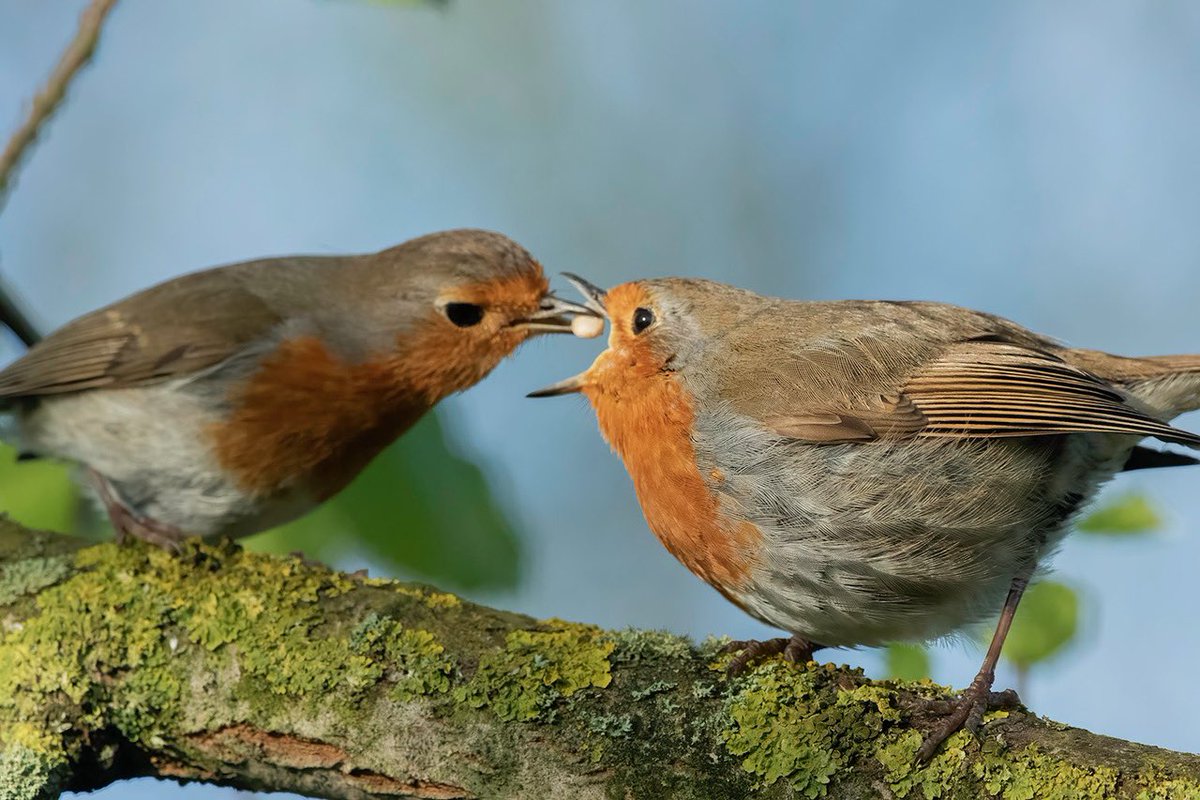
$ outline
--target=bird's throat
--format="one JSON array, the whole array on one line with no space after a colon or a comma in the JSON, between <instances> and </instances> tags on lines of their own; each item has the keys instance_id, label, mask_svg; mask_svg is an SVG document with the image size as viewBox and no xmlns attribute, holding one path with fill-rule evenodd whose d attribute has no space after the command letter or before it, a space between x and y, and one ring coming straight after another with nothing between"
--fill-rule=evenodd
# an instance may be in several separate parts
<instances>
[{"instance_id":1,"label":"bird's throat","mask_svg":"<svg viewBox=\"0 0 1200 800\"><path fill-rule=\"evenodd\" d=\"M697 468L692 440L693 412L691 399L679 380L669 373L658 373L612 392L593 384L584 390L594 407L602 434L623 460L633 480L648 525L666 548L686 567L727 596L737 593L744 584L757 553L761 533L751 524L727 519Z\"/></svg>"}]
</instances>

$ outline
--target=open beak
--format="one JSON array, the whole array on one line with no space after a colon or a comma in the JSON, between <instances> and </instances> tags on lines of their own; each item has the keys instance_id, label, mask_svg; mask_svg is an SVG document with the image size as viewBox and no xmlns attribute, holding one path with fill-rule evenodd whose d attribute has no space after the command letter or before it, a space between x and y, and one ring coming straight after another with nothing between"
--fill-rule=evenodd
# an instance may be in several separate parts
<instances>
[{"instance_id":1,"label":"open beak","mask_svg":"<svg viewBox=\"0 0 1200 800\"><path fill-rule=\"evenodd\" d=\"M607 318L608 314L605 305L606 292L588 281L574 274L563 272L563 276L584 296L583 312L590 316ZM526 396L532 398L548 397L580 392L587 383L586 371L530 393Z\"/></svg>"},{"instance_id":2,"label":"open beak","mask_svg":"<svg viewBox=\"0 0 1200 800\"><path fill-rule=\"evenodd\" d=\"M584 305L561 299L550 292L542 297L538 310L526 317L513 323L513 327L538 332L572 333L571 320L573 316L601 317L601 315L589 305Z\"/></svg>"},{"instance_id":3,"label":"open beak","mask_svg":"<svg viewBox=\"0 0 1200 800\"><path fill-rule=\"evenodd\" d=\"M584 305L596 315L606 318L608 316L605 303L606 291L575 274L565 272L561 273L585 298Z\"/></svg>"},{"instance_id":4,"label":"open beak","mask_svg":"<svg viewBox=\"0 0 1200 800\"><path fill-rule=\"evenodd\" d=\"M550 397L579 392L582 390L586 382L586 372L568 378L546 387L529 393L525 396L532 398Z\"/></svg>"}]
</instances>

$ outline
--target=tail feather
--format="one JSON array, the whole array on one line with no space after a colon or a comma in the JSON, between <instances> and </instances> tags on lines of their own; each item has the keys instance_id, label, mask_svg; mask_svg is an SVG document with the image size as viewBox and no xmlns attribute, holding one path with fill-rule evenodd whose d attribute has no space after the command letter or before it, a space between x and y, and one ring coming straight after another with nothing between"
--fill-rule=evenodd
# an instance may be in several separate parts
<instances>
[{"instance_id":1,"label":"tail feather","mask_svg":"<svg viewBox=\"0 0 1200 800\"><path fill-rule=\"evenodd\" d=\"M1200 459L1192 456L1171 451L1159 450L1143 446L1135 446L1122 468L1123 471L1180 466L1188 466L1200 464Z\"/></svg>"},{"instance_id":2,"label":"tail feather","mask_svg":"<svg viewBox=\"0 0 1200 800\"><path fill-rule=\"evenodd\" d=\"M1161 409L1170 418L1183 413L1200 409L1200 354L1188 354L1145 357L1137 360L1149 366L1148 374L1136 377L1124 383L1128 390L1137 397L1155 409Z\"/></svg>"},{"instance_id":3,"label":"tail feather","mask_svg":"<svg viewBox=\"0 0 1200 800\"><path fill-rule=\"evenodd\" d=\"M1144 404L1150 412L1164 421L1186 412L1200 409L1200 354L1169 355L1127 358L1092 350L1070 349L1064 354L1069 362L1123 388Z\"/></svg>"},{"instance_id":4,"label":"tail feather","mask_svg":"<svg viewBox=\"0 0 1200 800\"><path fill-rule=\"evenodd\" d=\"M1200 372L1200 354L1184 354L1180 355L1172 355L1143 357L1135 360L1152 363L1161 370L1159 374L1183 374Z\"/></svg>"}]
</instances>

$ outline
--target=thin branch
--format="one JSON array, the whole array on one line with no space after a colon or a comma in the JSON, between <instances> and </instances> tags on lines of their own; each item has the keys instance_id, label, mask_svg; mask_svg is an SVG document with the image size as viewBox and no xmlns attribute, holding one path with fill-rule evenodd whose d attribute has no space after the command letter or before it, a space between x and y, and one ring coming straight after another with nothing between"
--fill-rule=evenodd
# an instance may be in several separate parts
<instances>
[{"instance_id":1,"label":"thin branch","mask_svg":"<svg viewBox=\"0 0 1200 800\"><path fill-rule=\"evenodd\" d=\"M0 156L0 210L2 210L19 164L45 124L53 115L64 99L70 85L80 70L91 58L97 46L104 21L118 0L93 0L81 15L78 31L66 48L41 91L35 95L28 116L12 135ZM32 346L41 338L36 327L22 309L7 285L0 281L0 322L6 326L27 346Z\"/></svg>"},{"instance_id":2,"label":"thin branch","mask_svg":"<svg viewBox=\"0 0 1200 800\"><path fill-rule=\"evenodd\" d=\"M34 97L28 117L14 132L0 157L0 205L2 205L14 176L14 172L25 152L36 139L41 128L55 112L63 100L71 83L79 71L90 59L97 45L105 19L118 0L93 0L81 15L77 34L64 51L42 90Z\"/></svg>"},{"instance_id":3,"label":"thin branch","mask_svg":"<svg viewBox=\"0 0 1200 800\"><path fill-rule=\"evenodd\" d=\"M36 326L16 301L14 293L4 278L0 275L0 322L10 329L26 347L31 347L41 339L41 335Z\"/></svg>"}]
</instances>

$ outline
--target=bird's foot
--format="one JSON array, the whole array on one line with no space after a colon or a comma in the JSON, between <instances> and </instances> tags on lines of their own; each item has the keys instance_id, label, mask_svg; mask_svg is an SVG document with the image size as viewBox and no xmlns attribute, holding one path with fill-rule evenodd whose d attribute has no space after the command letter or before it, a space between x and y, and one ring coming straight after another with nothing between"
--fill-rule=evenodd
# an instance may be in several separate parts
<instances>
[{"instance_id":1,"label":"bird's foot","mask_svg":"<svg viewBox=\"0 0 1200 800\"><path fill-rule=\"evenodd\" d=\"M174 553L179 553L188 534L178 528L141 515L122 507L121 511L115 514L110 510L109 515L116 532L117 543L123 543L133 539L144 541Z\"/></svg>"},{"instance_id":2,"label":"bird's foot","mask_svg":"<svg viewBox=\"0 0 1200 800\"><path fill-rule=\"evenodd\" d=\"M805 664L812 660L814 651L822 647L797 635L787 638L777 638L766 640L753 640L733 641L721 648L721 653L739 652L737 656L733 658L727 668L727 676L734 677L744 672L751 663L772 656L782 654L785 660L799 664Z\"/></svg>"},{"instance_id":3,"label":"bird's foot","mask_svg":"<svg viewBox=\"0 0 1200 800\"><path fill-rule=\"evenodd\" d=\"M91 476L115 532L115 536L117 544L124 544L132 538L144 541L174 553L180 552L184 541L188 538L188 534L178 528L143 515L132 509L123 502L110 482L98 473L91 471Z\"/></svg>"},{"instance_id":4,"label":"bird's foot","mask_svg":"<svg viewBox=\"0 0 1200 800\"><path fill-rule=\"evenodd\" d=\"M931 715L945 716L925 738L916 755L917 763L924 763L930 760L944 742L957 731L965 730L973 734L980 728L985 713L994 710L1011 710L1021 707L1021 702L1017 693L1010 689L1000 692L991 691L992 680L981 673L956 700L929 700L924 702L922 710Z\"/></svg>"}]
</instances>

